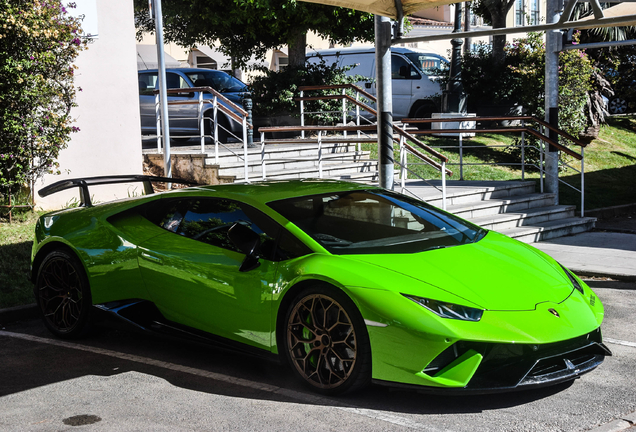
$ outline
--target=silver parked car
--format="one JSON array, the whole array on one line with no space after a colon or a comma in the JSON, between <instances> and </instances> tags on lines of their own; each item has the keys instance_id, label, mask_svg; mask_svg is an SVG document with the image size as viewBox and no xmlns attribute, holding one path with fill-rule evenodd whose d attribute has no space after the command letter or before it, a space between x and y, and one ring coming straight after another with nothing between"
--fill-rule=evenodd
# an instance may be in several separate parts
<instances>
[{"instance_id":1,"label":"silver parked car","mask_svg":"<svg viewBox=\"0 0 636 432\"><path fill-rule=\"evenodd\" d=\"M236 104L242 106L243 95L248 91L246 84L232 76L222 71L207 69L180 68L166 70L166 83L168 89L184 89L207 86L211 87ZM159 88L158 75L158 70L140 70L138 74L140 102L141 130L144 135L156 134L155 96L153 91ZM198 118L198 103L178 104L168 106L170 125L170 133L172 137L186 139L187 136L196 136L200 134ZM228 116L219 109L217 115L219 126L219 141L228 142L229 132L241 138L242 130L242 125ZM210 136L214 135L213 107L211 102L204 104L203 115L206 119L204 125L204 134ZM186 92L168 95L168 102L177 101L197 101L199 97L199 92ZM204 99L213 99L212 95L205 93ZM227 105L220 100L220 104Z\"/></svg>"}]
</instances>

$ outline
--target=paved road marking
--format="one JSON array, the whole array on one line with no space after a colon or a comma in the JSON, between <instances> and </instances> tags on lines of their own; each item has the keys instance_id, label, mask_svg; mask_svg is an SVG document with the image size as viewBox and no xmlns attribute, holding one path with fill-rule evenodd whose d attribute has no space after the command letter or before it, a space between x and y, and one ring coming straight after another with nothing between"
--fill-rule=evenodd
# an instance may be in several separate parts
<instances>
[{"instance_id":1,"label":"paved road marking","mask_svg":"<svg viewBox=\"0 0 636 432\"><path fill-rule=\"evenodd\" d=\"M409 428L421 430L434 431L439 430L408 419L385 412L361 408L346 404L336 400L283 388L267 384L185 366L130 354L123 353L111 350L83 345L55 339L44 338L26 334L10 332L0 330L0 336L8 337L94 353L162 368L204 377L230 384L277 394L311 404L329 406L351 413Z\"/></svg>"},{"instance_id":2,"label":"paved road marking","mask_svg":"<svg viewBox=\"0 0 636 432\"><path fill-rule=\"evenodd\" d=\"M636 343L632 342L619 340L605 337L603 337L603 342L607 342L613 344L622 345L636 348Z\"/></svg>"}]
</instances>

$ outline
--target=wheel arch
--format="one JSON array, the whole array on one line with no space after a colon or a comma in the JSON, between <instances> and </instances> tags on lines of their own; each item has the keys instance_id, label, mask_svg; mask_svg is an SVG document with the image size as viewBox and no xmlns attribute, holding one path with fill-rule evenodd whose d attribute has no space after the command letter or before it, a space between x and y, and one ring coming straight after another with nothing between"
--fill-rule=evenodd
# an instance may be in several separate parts
<instances>
[{"instance_id":1,"label":"wheel arch","mask_svg":"<svg viewBox=\"0 0 636 432\"><path fill-rule=\"evenodd\" d=\"M413 103L409 112L409 117L413 118L414 117L416 112L422 107L428 107L431 109L431 113L435 111L437 107L434 101L429 99L418 99Z\"/></svg>"},{"instance_id":2,"label":"wheel arch","mask_svg":"<svg viewBox=\"0 0 636 432\"><path fill-rule=\"evenodd\" d=\"M43 261L48 254L56 250L63 250L77 258L84 268L85 273L88 275L84 262L76 250L66 243L58 239L56 239L48 242L40 247L34 257L31 268L31 280L35 285L38 270Z\"/></svg>"},{"instance_id":3,"label":"wheel arch","mask_svg":"<svg viewBox=\"0 0 636 432\"><path fill-rule=\"evenodd\" d=\"M285 318L285 314L291 303L298 293L307 288L316 285L324 285L337 290L348 298L355 306L359 314L362 315L359 307L357 303L347 291L337 284L332 282L316 278L310 278L301 280L288 289L284 294L279 305L276 316L275 327L276 345L277 349L283 346L283 340L281 339L284 335L283 329ZM278 350L279 356L284 354Z\"/></svg>"}]
</instances>

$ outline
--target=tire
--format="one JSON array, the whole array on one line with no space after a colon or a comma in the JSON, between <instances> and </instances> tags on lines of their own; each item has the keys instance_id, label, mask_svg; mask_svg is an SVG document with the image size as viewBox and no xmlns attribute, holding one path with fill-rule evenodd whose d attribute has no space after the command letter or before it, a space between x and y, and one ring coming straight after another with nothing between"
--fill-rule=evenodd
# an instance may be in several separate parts
<instances>
[{"instance_id":1,"label":"tire","mask_svg":"<svg viewBox=\"0 0 636 432\"><path fill-rule=\"evenodd\" d=\"M90 317L92 306L92 298L87 277L82 265L75 256L65 250L56 250L49 253L39 266L34 290L37 304L41 313L45 326L57 337L70 339L81 337L88 333L90 325Z\"/></svg>"},{"instance_id":2,"label":"tire","mask_svg":"<svg viewBox=\"0 0 636 432\"><path fill-rule=\"evenodd\" d=\"M229 125L228 122L222 114L219 111L217 114L217 119L219 123L218 132L219 137L218 138L220 143L227 143L228 139L228 132L224 129L229 129ZM213 138L214 134L214 127L213 112L212 111L204 113L204 116L206 119L204 123L204 132L206 136Z\"/></svg>"},{"instance_id":3,"label":"tire","mask_svg":"<svg viewBox=\"0 0 636 432\"><path fill-rule=\"evenodd\" d=\"M628 107L627 101L625 98L618 96L614 96L608 103L608 110L610 114L626 114Z\"/></svg>"},{"instance_id":4,"label":"tire","mask_svg":"<svg viewBox=\"0 0 636 432\"><path fill-rule=\"evenodd\" d=\"M356 306L344 293L329 285L316 285L300 292L292 301L285 316L283 345L287 360L294 372L310 387L317 392L330 395L356 390L368 384L371 377L371 354L369 338L364 322Z\"/></svg>"},{"instance_id":5,"label":"tire","mask_svg":"<svg viewBox=\"0 0 636 432\"><path fill-rule=\"evenodd\" d=\"M432 118L433 107L427 104L422 104L414 108L412 118ZM431 123L420 123L416 125L419 130L431 130Z\"/></svg>"}]
</instances>

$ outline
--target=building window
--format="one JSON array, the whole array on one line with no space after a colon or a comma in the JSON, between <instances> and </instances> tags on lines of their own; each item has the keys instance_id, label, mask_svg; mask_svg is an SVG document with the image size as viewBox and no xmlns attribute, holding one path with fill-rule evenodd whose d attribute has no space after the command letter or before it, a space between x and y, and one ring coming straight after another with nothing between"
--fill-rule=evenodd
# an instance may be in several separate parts
<instances>
[{"instance_id":1,"label":"building window","mask_svg":"<svg viewBox=\"0 0 636 432\"><path fill-rule=\"evenodd\" d=\"M515 26L524 26L525 24L525 9L524 0L516 0L515 3Z\"/></svg>"},{"instance_id":2,"label":"building window","mask_svg":"<svg viewBox=\"0 0 636 432\"><path fill-rule=\"evenodd\" d=\"M213 69L215 70L219 68L216 61L206 56L196 56L196 67L200 68Z\"/></svg>"},{"instance_id":3,"label":"building window","mask_svg":"<svg viewBox=\"0 0 636 432\"><path fill-rule=\"evenodd\" d=\"M289 61L288 57L279 56L278 59L278 71L280 71L284 69L288 66L289 62Z\"/></svg>"},{"instance_id":4,"label":"building window","mask_svg":"<svg viewBox=\"0 0 636 432\"><path fill-rule=\"evenodd\" d=\"M539 25L540 23L540 4L539 0L531 0L530 9L530 25Z\"/></svg>"}]
</instances>

